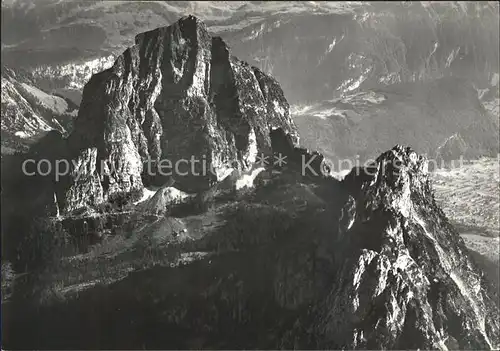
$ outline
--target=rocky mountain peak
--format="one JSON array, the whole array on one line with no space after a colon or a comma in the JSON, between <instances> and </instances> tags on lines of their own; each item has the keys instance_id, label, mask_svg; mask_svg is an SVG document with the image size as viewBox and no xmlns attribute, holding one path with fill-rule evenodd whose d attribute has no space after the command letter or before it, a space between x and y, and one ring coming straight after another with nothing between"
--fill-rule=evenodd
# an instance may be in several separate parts
<instances>
[{"instance_id":1,"label":"rocky mountain peak","mask_svg":"<svg viewBox=\"0 0 500 351\"><path fill-rule=\"evenodd\" d=\"M399 213L406 217L410 216L412 200L412 196L428 197L432 197L431 189L429 181L428 163L425 157L417 154L412 148L396 145L394 148L382 154L373 162L368 167L362 168L354 168L344 181L350 187L354 187L360 191L358 195L365 203L365 208L374 210L380 207L390 209Z\"/></svg>"},{"instance_id":2,"label":"rocky mountain peak","mask_svg":"<svg viewBox=\"0 0 500 351\"><path fill-rule=\"evenodd\" d=\"M206 26L203 21L196 17L191 15L189 15L181 18L176 22L170 26L166 27L160 27L146 32L140 33L135 36L135 45L142 45L147 36L164 36L169 34L167 33L175 33L174 35L178 42L184 40L190 39L196 42L210 41L211 37L208 32Z\"/></svg>"},{"instance_id":3,"label":"rocky mountain peak","mask_svg":"<svg viewBox=\"0 0 500 351\"><path fill-rule=\"evenodd\" d=\"M71 156L85 173L78 181L72 181L67 193L68 210L88 205L89 193L100 194L91 204L104 201L110 194L141 190L145 183L160 185L170 177L174 177L178 185L185 191L197 191L223 179L235 165L244 171L252 167L258 153L271 153L270 128L281 128L298 140L296 128L290 116L289 106L277 81L271 77L232 56L223 40L209 35L203 22L193 16L186 16L174 24L137 35L135 39L136 44L122 54L111 68L93 76L84 89L81 107L69 140ZM159 163L167 160L170 167L183 166L170 175L158 174ZM96 165L104 165L102 174L96 173ZM195 164L191 170L185 165L194 158Z\"/></svg>"},{"instance_id":4,"label":"rocky mountain peak","mask_svg":"<svg viewBox=\"0 0 500 351\"><path fill-rule=\"evenodd\" d=\"M334 348L387 348L480 349L497 348L500 334L497 303L490 298L491 287L467 252L463 241L441 210L435 203L428 176L426 159L418 155L410 148L397 146L383 154L369 167L353 170L344 181L350 192L349 198L344 205L339 223L338 243L339 247L337 284L319 309L321 317L316 329L322 344Z\"/></svg>"}]
</instances>

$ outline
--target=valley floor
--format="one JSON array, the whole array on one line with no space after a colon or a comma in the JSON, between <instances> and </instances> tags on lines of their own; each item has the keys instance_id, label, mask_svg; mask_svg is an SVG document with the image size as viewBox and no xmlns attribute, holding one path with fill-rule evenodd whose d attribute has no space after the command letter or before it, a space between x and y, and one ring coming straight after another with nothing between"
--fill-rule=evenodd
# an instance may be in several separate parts
<instances>
[{"instance_id":1,"label":"valley floor","mask_svg":"<svg viewBox=\"0 0 500 351\"><path fill-rule=\"evenodd\" d=\"M461 234L476 234L481 236L496 237L500 235L499 223L500 185L499 160L492 158L482 158L482 159L460 165L458 160L454 167L439 170L433 173L433 186L435 190L436 199L448 217L456 226Z\"/></svg>"},{"instance_id":2,"label":"valley floor","mask_svg":"<svg viewBox=\"0 0 500 351\"><path fill-rule=\"evenodd\" d=\"M499 258L500 246L500 229L499 225L500 211L500 184L499 159L491 158L482 158L482 159L460 165L457 160L454 167L439 170L433 173L433 186L435 190L436 200L459 232L475 260L500 291L500 262Z\"/></svg>"}]
</instances>

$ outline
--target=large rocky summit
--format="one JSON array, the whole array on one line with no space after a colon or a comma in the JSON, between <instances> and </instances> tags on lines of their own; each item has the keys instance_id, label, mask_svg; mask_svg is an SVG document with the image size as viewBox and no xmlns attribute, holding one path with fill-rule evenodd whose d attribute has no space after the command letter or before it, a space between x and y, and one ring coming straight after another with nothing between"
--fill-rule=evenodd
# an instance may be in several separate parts
<instances>
[{"instance_id":1,"label":"large rocky summit","mask_svg":"<svg viewBox=\"0 0 500 351\"><path fill-rule=\"evenodd\" d=\"M136 36L135 45L124 52L110 69L94 75L84 88L83 97L73 133L68 137L69 157L75 164L62 204L65 210L71 210L105 201L110 195L142 190L143 186L151 184L160 185L171 175L182 190L192 192L202 190L221 180L235 167L244 171L251 168L259 153L271 154L270 129L281 128L298 141L297 131L289 113L289 106L278 83L272 78L232 56L222 39L210 36L204 24L191 15L170 26L156 29Z\"/></svg>"}]
</instances>

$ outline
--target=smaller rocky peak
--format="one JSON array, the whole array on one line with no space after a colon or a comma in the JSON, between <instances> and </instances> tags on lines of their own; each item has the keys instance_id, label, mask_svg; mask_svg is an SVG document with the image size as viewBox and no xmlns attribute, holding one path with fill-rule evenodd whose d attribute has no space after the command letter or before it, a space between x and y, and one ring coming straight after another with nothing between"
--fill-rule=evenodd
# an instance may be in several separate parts
<instances>
[{"instance_id":1,"label":"smaller rocky peak","mask_svg":"<svg viewBox=\"0 0 500 351\"><path fill-rule=\"evenodd\" d=\"M374 181L381 182L394 191L402 189L407 184L419 188L426 184L428 180L428 166L427 159L423 156L418 154L410 147L404 147L400 145L396 145L395 147L379 156L376 161L378 165L378 171L375 175Z\"/></svg>"},{"instance_id":2,"label":"smaller rocky peak","mask_svg":"<svg viewBox=\"0 0 500 351\"><path fill-rule=\"evenodd\" d=\"M428 174L427 165L427 161L425 157L417 154L411 147L405 147L400 145L396 145L390 150L383 153L373 162L366 167L359 169L354 169L346 176L345 180L357 178L357 173L362 172L360 179L364 184L366 181L373 182L378 182L383 183L393 189L399 188L404 179L404 175L426 177Z\"/></svg>"},{"instance_id":3,"label":"smaller rocky peak","mask_svg":"<svg viewBox=\"0 0 500 351\"><path fill-rule=\"evenodd\" d=\"M325 301L325 305L319 308L320 320L317 339L323 341L322 347L337 349L412 349L419 348L447 350L452 349L492 349L499 343L498 308L490 297L491 287L469 255L462 240L434 199L430 184L426 158L417 154L412 148L398 145L381 155L368 167L353 169L343 182L350 194L341 210L336 245L338 252L336 259L338 270L335 275L337 284Z\"/></svg>"},{"instance_id":4,"label":"smaller rocky peak","mask_svg":"<svg viewBox=\"0 0 500 351\"><path fill-rule=\"evenodd\" d=\"M399 212L405 216L408 216L411 209L412 201L417 198L426 200L433 199L430 182L427 159L423 156L418 154L410 147L406 147L397 145L390 150L382 154L373 162L365 167L356 167L344 178L343 182L354 197L364 201L366 209L373 209L381 207Z\"/></svg>"}]
</instances>

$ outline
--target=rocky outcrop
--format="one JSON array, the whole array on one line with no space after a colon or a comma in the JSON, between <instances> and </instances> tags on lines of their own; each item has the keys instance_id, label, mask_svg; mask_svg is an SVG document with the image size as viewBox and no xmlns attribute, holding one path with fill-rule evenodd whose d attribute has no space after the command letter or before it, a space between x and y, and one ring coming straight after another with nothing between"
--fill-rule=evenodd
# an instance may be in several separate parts
<instances>
[{"instance_id":1,"label":"rocky outcrop","mask_svg":"<svg viewBox=\"0 0 500 351\"><path fill-rule=\"evenodd\" d=\"M187 194L179 190L172 186L167 186L157 190L148 198L147 197L142 201L138 203L137 209L143 212L155 214L161 214L165 213L167 209L178 204L185 202L194 197L194 195ZM146 189L145 189L145 191L151 191Z\"/></svg>"},{"instance_id":2,"label":"rocky outcrop","mask_svg":"<svg viewBox=\"0 0 500 351\"><path fill-rule=\"evenodd\" d=\"M371 168L356 169L343 181L350 189L350 199L344 207L338 235L339 252L337 274L337 282L323 303L319 305L317 319L314 323L319 344L329 348L368 349L402 349L415 348L438 349L489 349L498 347L500 332L498 318L498 307L489 297L491 287L468 254L463 241L435 202L428 177L426 160L408 148L398 146L380 156Z\"/></svg>"},{"instance_id":3,"label":"rocky outcrop","mask_svg":"<svg viewBox=\"0 0 500 351\"><path fill-rule=\"evenodd\" d=\"M232 56L223 40L209 35L204 24L194 17L190 16L181 19L173 25L140 34L136 38L136 44L122 54L111 68L93 76L85 87L79 114L75 122L75 129L68 140L71 157L75 162L71 184L67 192L67 210L102 202L112 193L130 192L143 187L143 180L155 173L155 182L161 184L161 179L172 176L183 191L193 192L204 189L221 180L235 167L244 171L252 167L258 153L271 153L270 129L280 127L298 140L296 129L289 113L289 106L278 83L272 78Z\"/></svg>"}]
</instances>

